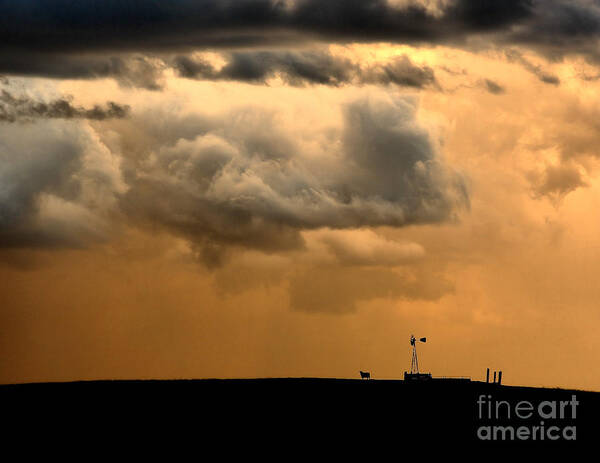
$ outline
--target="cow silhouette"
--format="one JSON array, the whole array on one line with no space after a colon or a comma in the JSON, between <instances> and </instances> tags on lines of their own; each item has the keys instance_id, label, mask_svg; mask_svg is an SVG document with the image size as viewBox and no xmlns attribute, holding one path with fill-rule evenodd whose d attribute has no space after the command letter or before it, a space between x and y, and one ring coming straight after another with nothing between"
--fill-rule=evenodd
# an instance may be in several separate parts
<instances>
[{"instance_id":1,"label":"cow silhouette","mask_svg":"<svg viewBox=\"0 0 600 463\"><path fill-rule=\"evenodd\" d=\"M370 372L366 372L360 371L361 379L370 379Z\"/></svg>"}]
</instances>

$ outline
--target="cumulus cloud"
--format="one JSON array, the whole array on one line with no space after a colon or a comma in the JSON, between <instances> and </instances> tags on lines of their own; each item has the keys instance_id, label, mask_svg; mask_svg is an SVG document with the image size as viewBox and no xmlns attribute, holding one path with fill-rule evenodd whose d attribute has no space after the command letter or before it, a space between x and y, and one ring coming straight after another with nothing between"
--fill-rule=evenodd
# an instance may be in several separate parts
<instances>
[{"instance_id":1,"label":"cumulus cloud","mask_svg":"<svg viewBox=\"0 0 600 463\"><path fill-rule=\"evenodd\" d=\"M98 142L92 131L77 124L60 121L46 121L33 131L26 125L0 125L0 248L79 247L104 238L110 234L105 218L105 212L115 208L115 194L123 189L118 163L107 149Z\"/></svg>"},{"instance_id":2,"label":"cumulus cloud","mask_svg":"<svg viewBox=\"0 0 600 463\"><path fill-rule=\"evenodd\" d=\"M206 60L182 55L173 58L173 66L181 77L211 80L230 80L254 83L265 83L268 79L278 75L291 85L318 84L337 86L347 84L376 84L387 85L392 84L419 88L436 85L435 72L430 67L416 65L405 55L393 59L385 63L380 63L364 68L348 59L334 56L330 52L318 51L287 52L275 51L262 51L258 52L235 52L225 57L227 63L218 70Z\"/></svg>"},{"instance_id":3,"label":"cumulus cloud","mask_svg":"<svg viewBox=\"0 0 600 463\"><path fill-rule=\"evenodd\" d=\"M86 108L74 106L69 99L64 97L52 100L48 102L34 100L25 95L16 97L8 91L3 89L0 93L0 122L10 122L23 121L37 119L80 119L101 120L115 118L123 118L127 116L130 110L129 106L119 104L112 102L108 102L104 106L96 105L91 108Z\"/></svg>"},{"instance_id":4,"label":"cumulus cloud","mask_svg":"<svg viewBox=\"0 0 600 463\"><path fill-rule=\"evenodd\" d=\"M279 124L277 114L254 107L236 109L222 115L169 117L168 122L148 124L142 116L112 121L108 146L101 141L102 126L94 129L81 118L102 119L112 116L111 107L101 110L39 103L3 92L3 101L17 117L41 118L33 132L27 124L0 124L0 239L2 247L78 246L106 235L105 218L116 213L126 224L159 227L188 240L197 258L209 266L220 266L229 249L237 247L272 252L304 248L303 231L325 228L336 230L386 225L395 227L452 220L470 203L463 178L443 161L427 130L416 121L417 101L413 96L359 99L343 106L343 124L335 128L315 129L303 137ZM327 247L343 262L369 262L380 258L388 264L417 258L422 251L417 245L388 242L363 232L364 248L353 247L340 236L326 238ZM303 140L308 135L312 141L308 146ZM142 147L129 149L138 141Z\"/></svg>"},{"instance_id":5,"label":"cumulus cloud","mask_svg":"<svg viewBox=\"0 0 600 463\"><path fill-rule=\"evenodd\" d=\"M344 109L345 123L323 146L321 153L306 152L293 136L277 128L271 115L261 113L255 107L248 111L238 111L196 126L197 136L192 134L156 148L148 158L138 164L128 180L129 188L120 201L123 212L138 222L160 225L198 245L198 255L210 264L217 265L225 246L234 245L271 251L297 249L304 246L300 231L321 228L342 229L381 225L400 226L423 223L435 223L453 219L460 209L468 206L468 197L462 177L446 165L436 150L427 131L416 122L417 100L406 97L360 100L349 104ZM324 137L316 132L313 137Z\"/></svg>"}]
</instances>

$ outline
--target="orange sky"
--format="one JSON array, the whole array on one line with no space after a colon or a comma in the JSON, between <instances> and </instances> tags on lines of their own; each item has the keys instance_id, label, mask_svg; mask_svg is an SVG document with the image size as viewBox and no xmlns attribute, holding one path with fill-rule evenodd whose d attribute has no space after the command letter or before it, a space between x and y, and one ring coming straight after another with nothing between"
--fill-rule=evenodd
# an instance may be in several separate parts
<instances>
[{"instance_id":1,"label":"orange sky","mask_svg":"<svg viewBox=\"0 0 600 463\"><path fill-rule=\"evenodd\" d=\"M6 227L0 251L0 383L111 378L357 377L359 370L370 371L373 378L399 378L410 366L409 334L429 338L420 348L420 368L437 376L466 376L484 380L486 368L502 371L505 384L600 389L599 355L600 245L598 158L599 134L597 100L600 81L581 77L595 73L595 66L577 56L552 61L526 48L467 50L452 46L413 46L377 43L320 46L323 51L372 68L405 55L413 65L434 70L435 82L418 87L362 82L334 86L317 84L290 85L282 76L274 75L265 83L185 79L168 69L161 74L161 91L123 84L111 79L55 79L9 75L3 89L48 101L65 94L83 108L110 100L131 107L129 118L82 118L1 123L0 153L8 174L29 186L44 158L42 147L65 154L75 142L83 153L56 185L35 192L29 229ZM392 177L395 163L361 176L362 149L405 150L396 145L400 132L413 147L425 140L434 160L416 162L412 176L427 175L423 183L397 196L406 177ZM381 198L421 195L432 201L440 193L443 205L433 201L402 217ZM225 156L233 169L213 178L203 194L199 164L212 156ZM360 200L336 204L323 193L342 184L365 193ZM224 215L210 202L234 197L240 207L234 215ZM47 246L23 244L27 230L52 242ZM299 196L285 196L295 184L308 185ZM196 54L220 66L219 55ZM19 152L28 164L16 172ZM38 177L48 178L51 167L42 167ZM246 213L253 218L236 228Z\"/></svg>"}]
</instances>

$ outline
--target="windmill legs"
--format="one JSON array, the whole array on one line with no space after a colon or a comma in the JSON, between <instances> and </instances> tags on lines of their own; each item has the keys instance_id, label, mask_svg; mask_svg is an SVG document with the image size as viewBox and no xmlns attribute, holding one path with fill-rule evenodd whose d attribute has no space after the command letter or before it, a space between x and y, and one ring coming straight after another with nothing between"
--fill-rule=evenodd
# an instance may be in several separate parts
<instances>
[{"instance_id":1,"label":"windmill legs","mask_svg":"<svg viewBox=\"0 0 600 463\"><path fill-rule=\"evenodd\" d=\"M416 349L416 345L414 343L413 345L413 352L411 366L411 374L418 374L419 372L418 361Z\"/></svg>"}]
</instances>

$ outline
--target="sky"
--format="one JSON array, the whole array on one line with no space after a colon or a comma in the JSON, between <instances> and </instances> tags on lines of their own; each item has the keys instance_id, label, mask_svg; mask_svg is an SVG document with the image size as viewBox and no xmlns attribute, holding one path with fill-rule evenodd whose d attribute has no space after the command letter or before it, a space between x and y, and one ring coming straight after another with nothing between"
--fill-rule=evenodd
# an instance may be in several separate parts
<instances>
[{"instance_id":1,"label":"sky","mask_svg":"<svg viewBox=\"0 0 600 463\"><path fill-rule=\"evenodd\" d=\"M359 377L359 370L370 371L373 378L399 378L411 367L410 334L429 339L419 346L420 369L436 376L466 376L483 381L486 369L502 370L504 384L600 390L599 352L600 196L600 0L521 0L489 1L447 0L82 0L0 1L0 254L0 383L131 378Z\"/></svg>"}]
</instances>

